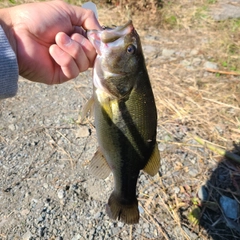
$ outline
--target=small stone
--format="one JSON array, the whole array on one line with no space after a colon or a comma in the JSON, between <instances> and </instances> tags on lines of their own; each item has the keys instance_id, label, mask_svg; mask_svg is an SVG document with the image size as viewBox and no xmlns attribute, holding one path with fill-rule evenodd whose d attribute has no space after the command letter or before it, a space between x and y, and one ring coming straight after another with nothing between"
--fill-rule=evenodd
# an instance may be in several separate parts
<instances>
[{"instance_id":1,"label":"small stone","mask_svg":"<svg viewBox=\"0 0 240 240\"><path fill-rule=\"evenodd\" d=\"M195 177L199 174L198 173L197 169L196 169L193 168L189 170L189 175L193 177Z\"/></svg>"},{"instance_id":2,"label":"small stone","mask_svg":"<svg viewBox=\"0 0 240 240\"><path fill-rule=\"evenodd\" d=\"M207 60L204 64L204 68L207 69L218 69L218 65L216 63L208 61Z\"/></svg>"},{"instance_id":3,"label":"small stone","mask_svg":"<svg viewBox=\"0 0 240 240\"><path fill-rule=\"evenodd\" d=\"M188 237L189 235L189 239L198 239L196 233L193 232L188 229L187 227L183 226L182 229L180 231L181 233L183 228L184 232L185 231L187 235Z\"/></svg>"},{"instance_id":4,"label":"small stone","mask_svg":"<svg viewBox=\"0 0 240 240\"><path fill-rule=\"evenodd\" d=\"M31 232L29 230L22 236L22 240L30 240L32 236Z\"/></svg>"},{"instance_id":5,"label":"small stone","mask_svg":"<svg viewBox=\"0 0 240 240\"><path fill-rule=\"evenodd\" d=\"M97 231L101 231L102 227L103 226L98 226L97 229Z\"/></svg>"},{"instance_id":6,"label":"small stone","mask_svg":"<svg viewBox=\"0 0 240 240\"><path fill-rule=\"evenodd\" d=\"M124 223L120 222L118 222L118 227L122 228L124 225Z\"/></svg>"},{"instance_id":7,"label":"small stone","mask_svg":"<svg viewBox=\"0 0 240 240\"><path fill-rule=\"evenodd\" d=\"M136 229L136 232L139 236L141 234L142 230L140 227Z\"/></svg>"},{"instance_id":8,"label":"small stone","mask_svg":"<svg viewBox=\"0 0 240 240\"><path fill-rule=\"evenodd\" d=\"M234 219L234 220L238 218L239 206L237 201L228 197L224 196L221 196L220 200L220 204L225 215L229 218Z\"/></svg>"},{"instance_id":9,"label":"small stone","mask_svg":"<svg viewBox=\"0 0 240 240\"><path fill-rule=\"evenodd\" d=\"M186 55L185 52L181 52L183 51L179 52L175 52L175 56L176 55L180 57L185 58Z\"/></svg>"},{"instance_id":10,"label":"small stone","mask_svg":"<svg viewBox=\"0 0 240 240\"><path fill-rule=\"evenodd\" d=\"M142 228L147 229L149 229L149 224L147 223L143 223Z\"/></svg>"},{"instance_id":11,"label":"small stone","mask_svg":"<svg viewBox=\"0 0 240 240\"><path fill-rule=\"evenodd\" d=\"M21 210L21 215L23 216L27 216L29 214L30 210L28 209L25 209Z\"/></svg>"},{"instance_id":12,"label":"small stone","mask_svg":"<svg viewBox=\"0 0 240 240\"><path fill-rule=\"evenodd\" d=\"M147 233L149 233L149 228L144 228L144 232Z\"/></svg>"},{"instance_id":13,"label":"small stone","mask_svg":"<svg viewBox=\"0 0 240 240\"><path fill-rule=\"evenodd\" d=\"M48 188L48 184L46 183L44 183L43 186L46 190Z\"/></svg>"},{"instance_id":14,"label":"small stone","mask_svg":"<svg viewBox=\"0 0 240 240\"><path fill-rule=\"evenodd\" d=\"M173 190L175 194L178 194L180 192L180 188L178 187L174 187Z\"/></svg>"},{"instance_id":15,"label":"small stone","mask_svg":"<svg viewBox=\"0 0 240 240\"><path fill-rule=\"evenodd\" d=\"M216 8L212 8L211 14L214 20L216 21L220 21L232 18L240 18L240 6L236 4L236 5L229 2L230 3L224 3L217 5L217 7Z\"/></svg>"},{"instance_id":16,"label":"small stone","mask_svg":"<svg viewBox=\"0 0 240 240\"><path fill-rule=\"evenodd\" d=\"M62 240L64 239L60 236L61 237L56 237L55 240Z\"/></svg>"},{"instance_id":17,"label":"small stone","mask_svg":"<svg viewBox=\"0 0 240 240\"><path fill-rule=\"evenodd\" d=\"M61 190L58 190L57 194L59 199L63 199L65 196L65 191L63 189L59 189Z\"/></svg>"},{"instance_id":18,"label":"small stone","mask_svg":"<svg viewBox=\"0 0 240 240\"><path fill-rule=\"evenodd\" d=\"M186 67L191 65L191 62L186 60L183 60L179 63L183 66Z\"/></svg>"},{"instance_id":19,"label":"small stone","mask_svg":"<svg viewBox=\"0 0 240 240\"><path fill-rule=\"evenodd\" d=\"M38 203L38 199L32 198L32 200L31 201L35 203Z\"/></svg>"},{"instance_id":20,"label":"small stone","mask_svg":"<svg viewBox=\"0 0 240 240\"><path fill-rule=\"evenodd\" d=\"M10 124L8 127L11 131L15 131L15 125L14 124Z\"/></svg>"},{"instance_id":21,"label":"small stone","mask_svg":"<svg viewBox=\"0 0 240 240\"><path fill-rule=\"evenodd\" d=\"M112 235L117 235L120 231L118 227L114 227L113 229L112 227Z\"/></svg>"},{"instance_id":22,"label":"small stone","mask_svg":"<svg viewBox=\"0 0 240 240\"><path fill-rule=\"evenodd\" d=\"M215 127L219 134L222 135L223 135L224 129L223 131L223 127L219 125L216 125Z\"/></svg>"},{"instance_id":23,"label":"small stone","mask_svg":"<svg viewBox=\"0 0 240 240\"><path fill-rule=\"evenodd\" d=\"M40 223L44 221L45 217L44 216L40 216L38 219L38 223Z\"/></svg>"},{"instance_id":24,"label":"small stone","mask_svg":"<svg viewBox=\"0 0 240 240\"><path fill-rule=\"evenodd\" d=\"M44 236L44 229L46 228L42 227L38 229L39 236L42 237Z\"/></svg>"},{"instance_id":25,"label":"small stone","mask_svg":"<svg viewBox=\"0 0 240 240\"><path fill-rule=\"evenodd\" d=\"M204 72L203 77L205 78L209 76L209 72Z\"/></svg>"},{"instance_id":26,"label":"small stone","mask_svg":"<svg viewBox=\"0 0 240 240\"><path fill-rule=\"evenodd\" d=\"M52 174L48 174L46 178L48 180L46 181L51 181L53 177L53 175Z\"/></svg>"},{"instance_id":27,"label":"small stone","mask_svg":"<svg viewBox=\"0 0 240 240\"><path fill-rule=\"evenodd\" d=\"M96 219L100 218L101 216L101 212L97 212L94 217Z\"/></svg>"},{"instance_id":28,"label":"small stone","mask_svg":"<svg viewBox=\"0 0 240 240\"><path fill-rule=\"evenodd\" d=\"M198 54L199 52L200 51L196 49L192 49L194 50L191 50L190 55L193 56Z\"/></svg>"},{"instance_id":29,"label":"small stone","mask_svg":"<svg viewBox=\"0 0 240 240\"><path fill-rule=\"evenodd\" d=\"M156 48L150 45L147 45L143 46L143 52L146 54L155 53L156 52Z\"/></svg>"},{"instance_id":30,"label":"small stone","mask_svg":"<svg viewBox=\"0 0 240 240\"><path fill-rule=\"evenodd\" d=\"M160 143L159 145L158 143L158 148L160 152L163 152L166 148L166 144Z\"/></svg>"},{"instance_id":31,"label":"small stone","mask_svg":"<svg viewBox=\"0 0 240 240\"><path fill-rule=\"evenodd\" d=\"M76 132L76 138L81 138L88 137L90 133L89 132L89 128L86 126L81 126Z\"/></svg>"},{"instance_id":32,"label":"small stone","mask_svg":"<svg viewBox=\"0 0 240 240\"><path fill-rule=\"evenodd\" d=\"M201 64L202 60L199 58L194 58L192 61L192 65L195 66L199 66Z\"/></svg>"},{"instance_id":33,"label":"small stone","mask_svg":"<svg viewBox=\"0 0 240 240\"><path fill-rule=\"evenodd\" d=\"M206 187L205 186L201 186L198 192L198 197L199 197L201 201L207 201L208 197L208 192Z\"/></svg>"},{"instance_id":34,"label":"small stone","mask_svg":"<svg viewBox=\"0 0 240 240\"><path fill-rule=\"evenodd\" d=\"M145 35L144 39L145 37L145 41L146 40L150 42L151 41L155 41L160 39L154 34L153 35L147 34L149 35Z\"/></svg>"},{"instance_id":35,"label":"small stone","mask_svg":"<svg viewBox=\"0 0 240 240\"><path fill-rule=\"evenodd\" d=\"M166 168L166 166L165 165L161 165L160 170L161 168L161 172L165 172Z\"/></svg>"},{"instance_id":36,"label":"small stone","mask_svg":"<svg viewBox=\"0 0 240 240\"><path fill-rule=\"evenodd\" d=\"M80 234L76 234L71 240L78 240L82 237L81 236Z\"/></svg>"},{"instance_id":37,"label":"small stone","mask_svg":"<svg viewBox=\"0 0 240 240\"><path fill-rule=\"evenodd\" d=\"M144 209L140 206L138 206L139 213L142 214L144 213Z\"/></svg>"},{"instance_id":38,"label":"small stone","mask_svg":"<svg viewBox=\"0 0 240 240\"><path fill-rule=\"evenodd\" d=\"M94 236L95 230L96 229L91 229L89 232L89 234L90 238Z\"/></svg>"},{"instance_id":39,"label":"small stone","mask_svg":"<svg viewBox=\"0 0 240 240\"><path fill-rule=\"evenodd\" d=\"M162 56L165 57L171 57L175 52L175 50L169 49L163 49L162 52Z\"/></svg>"},{"instance_id":40,"label":"small stone","mask_svg":"<svg viewBox=\"0 0 240 240\"><path fill-rule=\"evenodd\" d=\"M164 135L162 139L164 140L162 141L168 142L173 140L171 135L165 134L167 135Z\"/></svg>"}]
</instances>

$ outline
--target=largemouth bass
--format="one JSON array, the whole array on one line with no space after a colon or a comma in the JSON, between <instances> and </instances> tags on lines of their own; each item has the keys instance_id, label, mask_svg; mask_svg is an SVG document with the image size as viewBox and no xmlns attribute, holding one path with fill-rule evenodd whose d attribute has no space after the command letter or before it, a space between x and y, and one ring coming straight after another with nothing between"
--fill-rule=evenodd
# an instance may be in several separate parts
<instances>
[{"instance_id":1,"label":"largemouth bass","mask_svg":"<svg viewBox=\"0 0 240 240\"><path fill-rule=\"evenodd\" d=\"M145 63L139 36L136 31L131 20L126 25L111 29L107 27L101 31L93 30L87 31L88 38L95 47L97 54L95 61L93 72L93 97L89 102L84 110L85 114L93 102L94 106L94 114L97 136L99 147L91 162L90 169L94 175L101 178L106 178L112 171L114 178L114 190L111 195L106 206L106 211L109 217L116 220L117 219L128 224L134 224L139 222L139 216L138 203L136 195L136 186L138 177L141 169L153 176L158 172L160 163L160 157L156 141L157 113L153 94Z\"/></svg>"}]
</instances>

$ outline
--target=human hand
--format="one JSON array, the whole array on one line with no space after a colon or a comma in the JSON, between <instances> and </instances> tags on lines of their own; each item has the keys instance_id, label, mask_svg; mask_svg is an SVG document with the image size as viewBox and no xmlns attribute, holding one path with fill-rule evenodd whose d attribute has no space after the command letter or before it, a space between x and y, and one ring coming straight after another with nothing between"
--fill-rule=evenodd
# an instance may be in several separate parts
<instances>
[{"instance_id":1,"label":"human hand","mask_svg":"<svg viewBox=\"0 0 240 240\"><path fill-rule=\"evenodd\" d=\"M90 29L101 29L101 28L92 11L68 4L62 1L54 1L50 2L45 2L25 4L10 8L0 10L5 12L1 15L6 17L7 32L10 29L6 34L17 56L19 68L19 74L27 79L48 84L55 84L64 82L75 77L82 72L93 66L93 64L96 54L95 49L86 37L85 30Z\"/></svg>"}]
</instances>

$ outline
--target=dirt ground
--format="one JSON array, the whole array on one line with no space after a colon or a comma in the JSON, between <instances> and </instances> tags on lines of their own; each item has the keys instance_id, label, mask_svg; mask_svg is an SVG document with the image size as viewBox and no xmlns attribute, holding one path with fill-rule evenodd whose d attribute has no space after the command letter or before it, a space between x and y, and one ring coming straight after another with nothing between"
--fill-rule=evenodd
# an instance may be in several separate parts
<instances>
[{"instance_id":1,"label":"dirt ground","mask_svg":"<svg viewBox=\"0 0 240 240\"><path fill-rule=\"evenodd\" d=\"M153 178L141 172L138 183L138 195L141 217L139 224L131 226L110 220L105 212L105 205L113 187L112 175L104 180L96 180L88 171L89 162L97 148L96 136L93 119L89 118L82 124L77 123L82 107L92 94L91 70L80 75L74 80L58 86L48 86L30 82L24 79L19 78L19 90L17 96L0 102L0 239L50 239L54 240L104 239L240 239L240 168L238 163L240 154L240 94L239 55L236 51L230 55L223 51L219 42L220 38L231 45L235 40L236 46L240 46L239 37L240 31L232 33L232 43L224 31L219 35L221 28L211 22L210 17L203 18L206 10L199 7L200 2L187 9L182 0L180 5L173 3L172 7L167 6L164 12L152 12L149 17L143 17L115 6L99 9L99 21L106 26L118 25L124 23L131 17L141 38L146 62L152 85L158 110L158 132L157 139L161 157L161 167L158 175ZM234 201L233 207L236 217L230 217L223 207L221 202L224 196ZM191 22L184 15L186 10L193 17ZM196 136L207 142L202 143ZM219 149L226 151L227 157ZM199 22L199 28L193 25ZM223 29L225 23L219 23ZM234 24L229 21L228 26Z\"/></svg>"}]
</instances>

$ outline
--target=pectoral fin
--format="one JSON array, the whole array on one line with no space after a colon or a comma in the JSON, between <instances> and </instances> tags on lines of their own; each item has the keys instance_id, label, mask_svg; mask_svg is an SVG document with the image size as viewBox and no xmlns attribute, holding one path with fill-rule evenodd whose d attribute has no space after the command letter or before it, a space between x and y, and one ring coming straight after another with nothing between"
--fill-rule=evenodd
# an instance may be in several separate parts
<instances>
[{"instance_id":1,"label":"pectoral fin","mask_svg":"<svg viewBox=\"0 0 240 240\"><path fill-rule=\"evenodd\" d=\"M99 149L98 149L92 159L90 165L89 169L92 175L94 175L96 178L103 179L107 178L111 172L111 170L105 158Z\"/></svg>"},{"instance_id":2,"label":"pectoral fin","mask_svg":"<svg viewBox=\"0 0 240 240\"><path fill-rule=\"evenodd\" d=\"M152 176L156 175L160 167L160 155L157 144L155 144L155 146L151 156L145 167L143 168L143 172L144 171L150 175L151 176Z\"/></svg>"},{"instance_id":3,"label":"pectoral fin","mask_svg":"<svg viewBox=\"0 0 240 240\"><path fill-rule=\"evenodd\" d=\"M113 116L113 110L115 110L117 104L117 100L115 99L111 99L111 95L103 90L97 89L96 91L97 99L100 104L102 109L103 109L105 115L106 114L111 120Z\"/></svg>"},{"instance_id":4,"label":"pectoral fin","mask_svg":"<svg viewBox=\"0 0 240 240\"><path fill-rule=\"evenodd\" d=\"M79 117L78 122L82 123L88 112L89 112L89 110L91 115L93 111L92 112L94 105L94 100L93 96L92 96L83 107L82 111Z\"/></svg>"}]
</instances>

